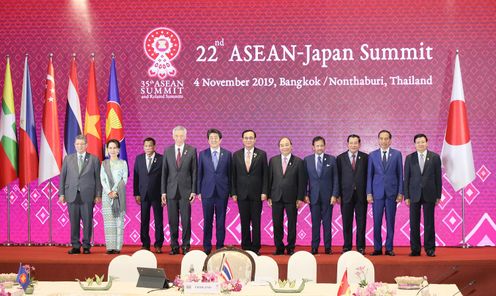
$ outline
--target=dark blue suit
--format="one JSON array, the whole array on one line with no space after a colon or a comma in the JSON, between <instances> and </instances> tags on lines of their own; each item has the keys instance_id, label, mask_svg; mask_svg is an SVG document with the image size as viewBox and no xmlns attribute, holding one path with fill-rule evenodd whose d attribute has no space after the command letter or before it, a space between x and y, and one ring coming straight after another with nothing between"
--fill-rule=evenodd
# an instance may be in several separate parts
<instances>
[{"instance_id":1,"label":"dark blue suit","mask_svg":"<svg viewBox=\"0 0 496 296\"><path fill-rule=\"evenodd\" d=\"M230 152L220 147L220 155L218 155L218 163L216 169L214 166L211 149L209 148L200 152L198 166L198 194L201 194L204 219L204 231L203 244L205 251L211 251L212 247L211 241L212 235L213 217L215 212L216 220L216 249L224 247L225 233L225 219L228 199L231 186L231 164L232 156Z\"/></svg>"},{"instance_id":2,"label":"dark blue suit","mask_svg":"<svg viewBox=\"0 0 496 296\"><path fill-rule=\"evenodd\" d=\"M335 157L328 154L322 154L322 171L320 177L317 171L315 153L304 158L304 160L308 178L308 195L310 199L310 206L312 221L312 249L317 249L320 243L320 229L322 223L324 236L324 245L326 249L331 248L332 230L332 213L333 207L330 202L332 196L338 197L339 193L339 182L337 170L337 165Z\"/></svg>"},{"instance_id":3,"label":"dark blue suit","mask_svg":"<svg viewBox=\"0 0 496 296\"><path fill-rule=\"evenodd\" d=\"M396 199L398 194L403 194L403 174L402 155L400 151L390 148L385 167L383 165L381 148L370 153L368 163L367 188L367 194L373 194L374 237L374 251L382 251L382 237L381 233L382 221L385 209L386 215L387 232L386 243L386 251L393 251L394 230L396 209L397 204Z\"/></svg>"},{"instance_id":4,"label":"dark blue suit","mask_svg":"<svg viewBox=\"0 0 496 296\"><path fill-rule=\"evenodd\" d=\"M134 168L133 185L134 196L141 196L141 224L140 235L143 247L149 248L150 246L149 226L150 218L150 208L153 207L155 228L155 247L162 247L164 239L163 224L163 209L161 205L161 188L162 166L162 155L155 153L149 173L147 169L147 162L145 154L141 154L136 157Z\"/></svg>"}]
</instances>

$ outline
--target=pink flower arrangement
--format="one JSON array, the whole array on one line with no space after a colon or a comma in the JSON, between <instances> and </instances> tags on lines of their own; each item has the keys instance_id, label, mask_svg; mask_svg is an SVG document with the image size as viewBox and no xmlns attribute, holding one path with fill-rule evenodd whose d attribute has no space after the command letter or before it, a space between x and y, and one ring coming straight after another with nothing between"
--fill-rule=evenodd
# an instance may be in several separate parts
<instances>
[{"instance_id":1,"label":"pink flower arrangement","mask_svg":"<svg viewBox=\"0 0 496 296\"><path fill-rule=\"evenodd\" d=\"M184 291L184 283L189 282L202 282L206 283L211 282L217 282L222 281L220 285L221 289L221 292L239 292L242 288L242 283L238 280L224 281L219 272L210 272L208 273L202 273L201 275L194 273L190 273L185 276L181 277L180 275L177 275L173 283L178 289L180 291Z\"/></svg>"},{"instance_id":2,"label":"pink flower arrangement","mask_svg":"<svg viewBox=\"0 0 496 296\"><path fill-rule=\"evenodd\" d=\"M1 282L0 284L0 296L11 296L11 293L10 292L6 292L5 288Z\"/></svg>"},{"instance_id":3,"label":"pink flower arrangement","mask_svg":"<svg viewBox=\"0 0 496 296\"><path fill-rule=\"evenodd\" d=\"M388 284L386 283L379 282L375 282L373 283L368 284L364 287L360 287L352 294L355 296L392 296L396 295L396 290L390 288Z\"/></svg>"}]
</instances>

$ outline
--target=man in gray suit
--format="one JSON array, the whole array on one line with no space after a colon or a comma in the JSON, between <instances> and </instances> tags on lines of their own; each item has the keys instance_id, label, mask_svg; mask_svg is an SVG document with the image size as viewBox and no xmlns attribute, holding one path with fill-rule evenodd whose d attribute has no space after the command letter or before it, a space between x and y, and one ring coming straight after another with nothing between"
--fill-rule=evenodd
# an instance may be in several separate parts
<instances>
[{"instance_id":1,"label":"man in gray suit","mask_svg":"<svg viewBox=\"0 0 496 296\"><path fill-rule=\"evenodd\" d=\"M168 206L168 215L169 227L171 235L171 248L170 255L174 255L179 253L178 233L179 214L181 218L182 232L182 251L184 255L190 250L191 227L191 205L195 198L197 174L197 159L196 148L186 144L185 143L187 132L186 128L182 126L176 126L173 130L173 137L175 144L166 148L163 155L162 178L161 184L162 198L162 204Z\"/></svg>"},{"instance_id":2,"label":"man in gray suit","mask_svg":"<svg viewBox=\"0 0 496 296\"><path fill-rule=\"evenodd\" d=\"M75 140L75 147L77 152L66 156L63 162L60 178L59 201L63 203L68 202L69 219L71 226L71 241L72 249L67 252L70 254L79 254L81 245L80 238L80 219L83 223L83 236L82 245L84 254L89 254L93 223L93 210L94 204L101 202L102 186L100 180L100 162L97 157L86 152L87 148L87 141L86 137L82 135L78 135Z\"/></svg>"}]
</instances>

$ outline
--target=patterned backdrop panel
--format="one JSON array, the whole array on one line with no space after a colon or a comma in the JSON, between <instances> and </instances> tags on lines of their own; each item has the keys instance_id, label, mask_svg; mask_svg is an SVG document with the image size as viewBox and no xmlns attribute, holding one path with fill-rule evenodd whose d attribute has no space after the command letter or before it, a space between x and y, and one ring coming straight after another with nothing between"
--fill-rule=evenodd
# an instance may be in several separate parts
<instances>
[{"instance_id":1,"label":"patterned backdrop panel","mask_svg":"<svg viewBox=\"0 0 496 296\"><path fill-rule=\"evenodd\" d=\"M437 152L441 151L450 99L455 52L459 50L477 177L465 190L465 235L471 245L494 245L496 241L495 156L494 120L495 116L496 22L494 18L496 3L492 1L405 1L385 3L381 1L144 1L22 1L4 0L0 10L0 55L10 55L17 121L19 117L24 54L29 56L37 132L39 138L45 80L49 53L53 53L61 136L63 132L71 54L77 53L79 92L82 109L86 106L90 54L95 53L97 85L101 116L105 116L111 54L115 54L129 165L133 167L136 154L142 153L142 140L148 136L157 138L159 152L173 143L171 132L175 125L188 127L188 142L200 150L207 148L206 130L211 127L219 128L224 134L222 145L231 152L241 148L241 131L248 128L257 130L257 146L272 156L278 153L278 138L289 135L293 142L294 154L303 157L312 153L311 139L319 134L327 139L327 152L336 155L346 150L346 136L353 132L362 137L362 151L369 152L378 148L377 131L388 128L393 133L392 146L406 155L414 151L413 136L421 131L429 136L429 148ZM26 243L29 235L33 243L69 242L69 226L67 206L58 202L58 177L49 182L32 183L29 188L19 188L17 181L0 191L0 242ZM462 199L444 177L442 202L436 209L437 244L441 246L458 245L462 237ZM128 209L125 218L125 244L140 244L140 210L132 197L132 176L127 186ZM240 224L238 206L229 200L226 224L226 244L240 244ZM409 245L409 210L403 203L397 206L395 245ZM311 221L309 206L298 210L297 244L310 245ZM197 201L192 210L192 245L202 244L203 226L201 203ZM271 210L264 204L262 223L263 244L273 245ZM333 245L341 245L343 241L340 207L335 205L332 218ZM104 243L102 214L98 204L94 216L95 243ZM373 242L372 211L369 206L367 222L367 245ZM166 244L170 240L168 224L165 217Z\"/></svg>"}]
</instances>

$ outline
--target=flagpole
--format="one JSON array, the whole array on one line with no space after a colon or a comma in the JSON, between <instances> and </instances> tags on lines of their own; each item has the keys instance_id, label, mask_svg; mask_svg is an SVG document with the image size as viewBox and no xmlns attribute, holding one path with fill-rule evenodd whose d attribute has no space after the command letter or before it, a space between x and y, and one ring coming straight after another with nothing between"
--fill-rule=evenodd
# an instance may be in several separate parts
<instances>
[{"instance_id":1,"label":"flagpole","mask_svg":"<svg viewBox=\"0 0 496 296\"><path fill-rule=\"evenodd\" d=\"M27 198L28 206L27 204L28 214L28 246L31 246L31 201L30 190L30 186L28 183L27 194Z\"/></svg>"},{"instance_id":2,"label":"flagpole","mask_svg":"<svg viewBox=\"0 0 496 296\"><path fill-rule=\"evenodd\" d=\"M7 185L7 223L7 240L6 245L9 246L11 245L10 236L10 198L11 190L10 185L11 184Z\"/></svg>"},{"instance_id":3,"label":"flagpole","mask_svg":"<svg viewBox=\"0 0 496 296\"><path fill-rule=\"evenodd\" d=\"M49 185L49 241L48 245L51 246L53 245L52 234L52 182L50 178Z\"/></svg>"},{"instance_id":4,"label":"flagpole","mask_svg":"<svg viewBox=\"0 0 496 296\"><path fill-rule=\"evenodd\" d=\"M470 248L469 244L466 242L465 231L465 205L464 207L465 201L465 188L462 188L462 227L462 242L461 247L464 248Z\"/></svg>"}]
</instances>

